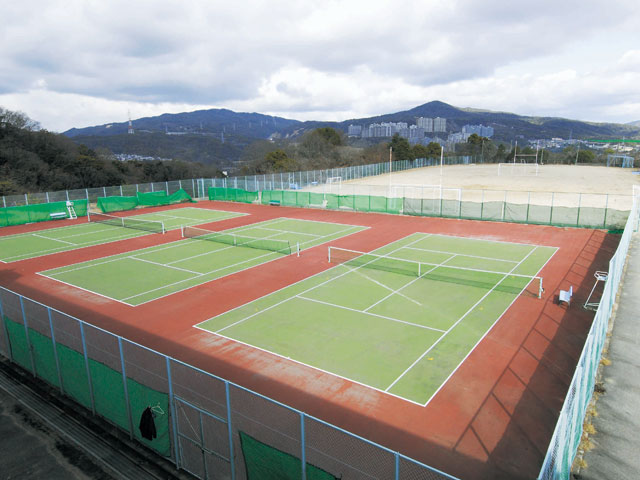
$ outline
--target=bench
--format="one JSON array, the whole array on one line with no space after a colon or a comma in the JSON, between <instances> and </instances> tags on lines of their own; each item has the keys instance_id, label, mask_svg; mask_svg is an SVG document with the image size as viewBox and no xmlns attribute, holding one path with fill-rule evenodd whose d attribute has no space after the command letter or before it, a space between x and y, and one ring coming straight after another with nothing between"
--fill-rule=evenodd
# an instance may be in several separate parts
<instances>
[{"instance_id":1,"label":"bench","mask_svg":"<svg viewBox=\"0 0 640 480\"><path fill-rule=\"evenodd\" d=\"M281 203L280 200L270 200L269 203L269 205L274 206L280 206Z\"/></svg>"},{"instance_id":2,"label":"bench","mask_svg":"<svg viewBox=\"0 0 640 480\"><path fill-rule=\"evenodd\" d=\"M561 289L559 295L558 300L558 304L564 302L568 304L566 305L570 305L572 294L573 296L573 289L571 285L568 291L562 290Z\"/></svg>"},{"instance_id":3,"label":"bench","mask_svg":"<svg viewBox=\"0 0 640 480\"><path fill-rule=\"evenodd\" d=\"M67 218L67 212L53 212L55 213L50 213L50 218L53 219L63 219Z\"/></svg>"}]
</instances>

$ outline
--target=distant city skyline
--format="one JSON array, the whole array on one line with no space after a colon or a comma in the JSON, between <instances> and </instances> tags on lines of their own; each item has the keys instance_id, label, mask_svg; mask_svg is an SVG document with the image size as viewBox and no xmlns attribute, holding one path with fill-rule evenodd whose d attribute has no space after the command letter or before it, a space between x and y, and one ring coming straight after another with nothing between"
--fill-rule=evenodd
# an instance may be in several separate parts
<instances>
[{"instance_id":1,"label":"distant city skyline","mask_svg":"<svg viewBox=\"0 0 640 480\"><path fill-rule=\"evenodd\" d=\"M341 121L402 111L436 99L455 106L514 113L519 115L560 117L584 121L625 123L640 120L640 6L635 0L540 2L533 3L461 0L454 2L364 1L315 3L275 1L267 3L249 0L240 5L194 0L176 4L152 1L87 3L81 0L35 0L27 2L5 2L0 20L4 47L0 52L0 106L24 112L52 132L127 120L137 118L212 108L226 108L239 112L256 112L298 120Z\"/></svg>"}]
</instances>

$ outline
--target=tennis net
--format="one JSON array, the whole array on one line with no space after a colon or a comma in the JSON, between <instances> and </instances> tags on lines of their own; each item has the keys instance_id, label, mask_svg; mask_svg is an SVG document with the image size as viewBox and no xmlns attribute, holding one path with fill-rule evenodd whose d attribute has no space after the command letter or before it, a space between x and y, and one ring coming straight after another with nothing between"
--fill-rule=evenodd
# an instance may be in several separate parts
<instances>
[{"instance_id":1,"label":"tennis net","mask_svg":"<svg viewBox=\"0 0 640 480\"><path fill-rule=\"evenodd\" d=\"M233 246L244 247L276 252L281 254L288 255L292 253L292 249L289 241L264 238L258 238L238 235L233 233L219 232L208 230L190 226L182 226L182 237L209 241Z\"/></svg>"},{"instance_id":2,"label":"tennis net","mask_svg":"<svg viewBox=\"0 0 640 480\"><path fill-rule=\"evenodd\" d=\"M341 264L354 269L361 268L367 268L438 281L470 286L516 294L522 293L541 298L544 291L542 277L453 266L424 262L420 262L393 257L361 252L329 246L328 255L329 263Z\"/></svg>"},{"instance_id":3,"label":"tennis net","mask_svg":"<svg viewBox=\"0 0 640 480\"><path fill-rule=\"evenodd\" d=\"M90 222L110 225L155 233L160 233L164 234L166 230L163 222L161 221L144 220L131 217L120 217L99 213L89 212L88 217Z\"/></svg>"}]
</instances>

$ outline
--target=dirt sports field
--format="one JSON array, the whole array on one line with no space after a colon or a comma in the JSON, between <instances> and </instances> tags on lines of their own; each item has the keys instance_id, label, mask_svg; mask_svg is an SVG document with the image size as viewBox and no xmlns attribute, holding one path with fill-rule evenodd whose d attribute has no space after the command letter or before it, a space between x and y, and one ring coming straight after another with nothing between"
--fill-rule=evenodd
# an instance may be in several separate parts
<instances>
[{"instance_id":1,"label":"dirt sports field","mask_svg":"<svg viewBox=\"0 0 640 480\"><path fill-rule=\"evenodd\" d=\"M0 285L284 403L463 479L530 478L537 476L594 313L581 308L593 284L593 272L606 269L619 237L600 230L530 225L201 201L194 208L225 213L217 220L197 226L203 229L262 232L265 237L294 235L302 246L300 255L251 256L249 269L212 262L203 273L203 261L191 262L188 252L173 250L163 259L158 250L187 246L178 229L26 258L0 264ZM497 165L444 167L442 181L450 187L628 194L638 178L628 170L601 167L543 166L538 177L497 176ZM378 252L379 256L407 263L421 254L419 272L411 281L398 267L360 270L367 263L334 265L327 261L328 246L359 252ZM505 277L522 273L545 278L542 299L514 281L505 289L501 279L487 288L475 277L444 274L443 263L455 261L457 269L466 266ZM392 174L391 184L436 184L441 180L439 167ZM132 302L114 287L137 278L136 287L150 278L156 283L135 294L145 301ZM0 238L33 233L43 237L51 225L34 224L1 229ZM126 213L180 216L182 205ZM150 269L143 277L133 266L105 270L123 258ZM558 291L572 286L575 293L571 306L557 304ZM177 276L167 291L160 268L171 268ZM390 185L388 175L359 181L367 185ZM73 227L87 220L55 222L54 227ZM441 269L441 275L431 278L423 265ZM279 315L268 314L285 302L291 306ZM415 355L404 365L397 365L401 353ZM83 277L81 272L97 268L98 274ZM422 336L398 330L416 327ZM315 289L335 281L336 289ZM352 274L360 283L343 283ZM421 280L427 282L424 290L415 289ZM470 302L466 313L458 311L465 302ZM223 276L206 276L225 268ZM415 344L422 337L428 348ZM447 282L436 291L434 282ZM174 287L184 280L185 289ZM379 328L383 338L373 337Z\"/></svg>"}]
</instances>

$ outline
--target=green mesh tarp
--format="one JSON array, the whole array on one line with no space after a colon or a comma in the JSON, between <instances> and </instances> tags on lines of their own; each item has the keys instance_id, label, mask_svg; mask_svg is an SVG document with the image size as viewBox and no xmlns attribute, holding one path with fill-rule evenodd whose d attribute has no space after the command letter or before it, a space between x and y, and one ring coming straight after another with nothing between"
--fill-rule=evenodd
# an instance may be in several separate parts
<instances>
[{"instance_id":1,"label":"green mesh tarp","mask_svg":"<svg viewBox=\"0 0 640 480\"><path fill-rule=\"evenodd\" d=\"M138 205L138 198L135 196L113 196L111 197L99 197L97 201L97 207L100 208L103 213L108 213L118 211L122 211L135 209Z\"/></svg>"},{"instance_id":2,"label":"green mesh tarp","mask_svg":"<svg viewBox=\"0 0 640 480\"><path fill-rule=\"evenodd\" d=\"M34 360L36 372L37 376L46 381L50 384L58 387L60 386L58 377L54 349L52 339L32 329L29 329L29 339Z\"/></svg>"},{"instance_id":3,"label":"green mesh tarp","mask_svg":"<svg viewBox=\"0 0 640 480\"><path fill-rule=\"evenodd\" d=\"M258 200L259 192L255 191L248 191L243 189L216 187L209 187L208 192L209 200L228 201L232 201L246 203L251 203Z\"/></svg>"},{"instance_id":4,"label":"green mesh tarp","mask_svg":"<svg viewBox=\"0 0 640 480\"><path fill-rule=\"evenodd\" d=\"M300 480L302 477L302 463L300 459L290 454L283 452L257 440L241 431L239 433L247 477L248 480ZM338 480L333 475L308 463L306 465L306 476L307 480Z\"/></svg>"},{"instance_id":5,"label":"green mesh tarp","mask_svg":"<svg viewBox=\"0 0 640 480\"><path fill-rule=\"evenodd\" d=\"M25 329L23 324L15 322L4 316L5 323L8 335L9 346L13 361L31 372L32 368L30 355L26 337Z\"/></svg>"},{"instance_id":6,"label":"green mesh tarp","mask_svg":"<svg viewBox=\"0 0 640 480\"><path fill-rule=\"evenodd\" d=\"M58 342L56 346L63 386L65 394L72 398L80 404L89 409L91 408L91 399L84 355Z\"/></svg>"},{"instance_id":7,"label":"green mesh tarp","mask_svg":"<svg viewBox=\"0 0 640 480\"><path fill-rule=\"evenodd\" d=\"M353 195L339 195L338 198L338 208L345 209L355 209L355 196Z\"/></svg>"},{"instance_id":8,"label":"green mesh tarp","mask_svg":"<svg viewBox=\"0 0 640 480\"><path fill-rule=\"evenodd\" d=\"M137 195L138 205L143 206L162 206L185 202L195 202L187 193L184 189L181 189L168 196L165 191L143 193L138 191Z\"/></svg>"},{"instance_id":9,"label":"green mesh tarp","mask_svg":"<svg viewBox=\"0 0 640 480\"><path fill-rule=\"evenodd\" d=\"M134 430L134 435L137 440L166 457L171 457L171 450L169 428L169 406L168 395L145 386L130 378L127 378L127 387L129 398ZM153 407L160 407L164 414L158 412L154 414L154 422L157 436L151 440L146 439L142 437L139 427L141 416L145 409L150 406Z\"/></svg>"},{"instance_id":10,"label":"green mesh tarp","mask_svg":"<svg viewBox=\"0 0 640 480\"><path fill-rule=\"evenodd\" d=\"M127 432L129 431L129 425L124 390L122 374L95 360L89 358L89 363L94 399L96 413L112 422Z\"/></svg>"},{"instance_id":11,"label":"green mesh tarp","mask_svg":"<svg viewBox=\"0 0 640 480\"><path fill-rule=\"evenodd\" d=\"M66 201L55 202L2 208L0 208L0 227L7 226L46 221L52 220L51 214L55 214L64 213L68 219L69 214L67 208ZM87 210L87 204L86 200L77 200L72 202L77 216L86 216Z\"/></svg>"}]
</instances>

